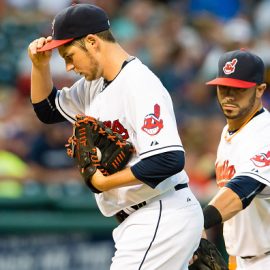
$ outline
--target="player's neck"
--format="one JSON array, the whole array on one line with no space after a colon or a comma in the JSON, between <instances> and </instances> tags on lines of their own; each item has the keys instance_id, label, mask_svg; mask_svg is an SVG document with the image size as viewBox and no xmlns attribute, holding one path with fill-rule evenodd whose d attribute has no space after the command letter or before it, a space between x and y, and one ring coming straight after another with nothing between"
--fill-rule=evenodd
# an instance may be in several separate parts
<instances>
[{"instance_id":1,"label":"player's neck","mask_svg":"<svg viewBox=\"0 0 270 270\"><path fill-rule=\"evenodd\" d=\"M104 62L103 64L104 70L103 78L107 80L107 81L111 81L118 75L122 68L124 61L128 59L129 55L118 43L111 45L111 49L109 45L106 51L108 53L105 53L103 58Z\"/></svg>"}]
</instances>

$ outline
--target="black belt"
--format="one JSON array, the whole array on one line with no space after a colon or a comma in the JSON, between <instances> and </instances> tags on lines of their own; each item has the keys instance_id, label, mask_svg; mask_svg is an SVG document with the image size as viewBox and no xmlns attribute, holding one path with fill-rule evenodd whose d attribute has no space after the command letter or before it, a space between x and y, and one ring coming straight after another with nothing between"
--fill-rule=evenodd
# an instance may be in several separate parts
<instances>
[{"instance_id":1,"label":"black belt","mask_svg":"<svg viewBox=\"0 0 270 270\"><path fill-rule=\"evenodd\" d=\"M122 210L120 211L119 212L115 214L115 216L119 223L121 223L130 215L128 214L123 210ZM174 187L175 191L177 191L182 189L188 187L188 184L186 183L182 184L178 184ZM146 201L144 201L136 205L130 206L135 210L137 210L141 208L146 205Z\"/></svg>"},{"instance_id":2,"label":"black belt","mask_svg":"<svg viewBox=\"0 0 270 270\"><path fill-rule=\"evenodd\" d=\"M251 259L256 257L258 256L243 256L245 257L241 257L241 259ZM270 251L268 251L263 254L264 255L270 255Z\"/></svg>"}]
</instances>

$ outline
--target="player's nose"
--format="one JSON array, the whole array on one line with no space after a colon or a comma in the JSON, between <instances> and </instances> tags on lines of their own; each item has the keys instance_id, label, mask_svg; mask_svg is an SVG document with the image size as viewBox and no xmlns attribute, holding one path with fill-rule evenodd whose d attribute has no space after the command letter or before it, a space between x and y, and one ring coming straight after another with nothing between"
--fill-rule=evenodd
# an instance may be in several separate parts
<instances>
[{"instance_id":1,"label":"player's nose","mask_svg":"<svg viewBox=\"0 0 270 270\"><path fill-rule=\"evenodd\" d=\"M74 65L70 63L66 63L66 71L69 72L67 71L72 71L74 69Z\"/></svg>"}]
</instances>

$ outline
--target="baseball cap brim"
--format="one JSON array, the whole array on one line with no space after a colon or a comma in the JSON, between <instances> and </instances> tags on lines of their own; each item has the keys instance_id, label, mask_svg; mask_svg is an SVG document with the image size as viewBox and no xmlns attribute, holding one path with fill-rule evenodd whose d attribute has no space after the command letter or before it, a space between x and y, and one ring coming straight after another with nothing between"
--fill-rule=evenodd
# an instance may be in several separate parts
<instances>
[{"instance_id":1,"label":"baseball cap brim","mask_svg":"<svg viewBox=\"0 0 270 270\"><path fill-rule=\"evenodd\" d=\"M217 78L215 79L210 81L205 84L208 85L219 85L232 87L239 88L250 88L256 86L256 83L254 82L249 82L241 80L230 78Z\"/></svg>"},{"instance_id":2,"label":"baseball cap brim","mask_svg":"<svg viewBox=\"0 0 270 270\"><path fill-rule=\"evenodd\" d=\"M55 48L59 47L74 40L74 38L69 38L71 39L59 40L52 40L47 43L41 48L36 51L41 52L42 52L54 49Z\"/></svg>"}]
</instances>

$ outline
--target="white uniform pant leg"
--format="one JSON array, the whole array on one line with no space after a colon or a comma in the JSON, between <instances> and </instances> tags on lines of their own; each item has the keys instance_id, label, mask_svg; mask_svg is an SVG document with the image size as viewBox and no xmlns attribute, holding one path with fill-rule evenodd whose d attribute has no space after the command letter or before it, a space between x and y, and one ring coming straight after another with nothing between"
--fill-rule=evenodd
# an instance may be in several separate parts
<instances>
[{"instance_id":1,"label":"white uniform pant leg","mask_svg":"<svg viewBox=\"0 0 270 270\"><path fill-rule=\"evenodd\" d=\"M249 259L243 259L239 257L236 257L237 267L236 269L239 270L265 270L270 269L270 254L268 255L264 255Z\"/></svg>"},{"instance_id":2,"label":"white uniform pant leg","mask_svg":"<svg viewBox=\"0 0 270 270\"><path fill-rule=\"evenodd\" d=\"M187 270L189 261L199 244L203 227L203 216L201 206L188 187L178 191L170 191L163 195L159 196L159 198L143 207L133 213L113 231L113 236L115 243L116 250L110 270Z\"/></svg>"}]
</instances>

